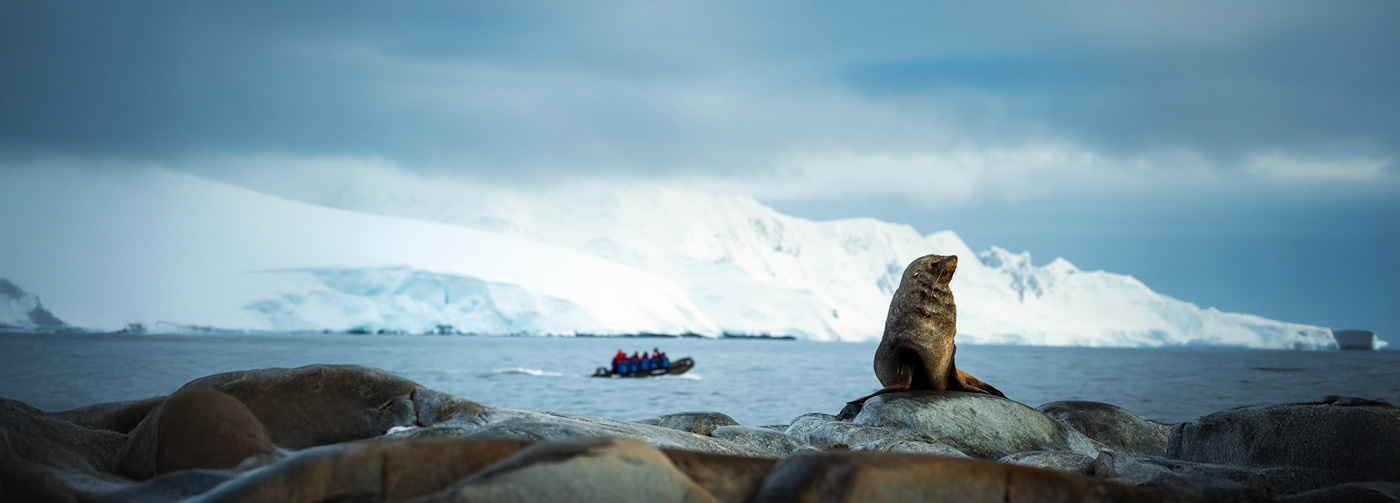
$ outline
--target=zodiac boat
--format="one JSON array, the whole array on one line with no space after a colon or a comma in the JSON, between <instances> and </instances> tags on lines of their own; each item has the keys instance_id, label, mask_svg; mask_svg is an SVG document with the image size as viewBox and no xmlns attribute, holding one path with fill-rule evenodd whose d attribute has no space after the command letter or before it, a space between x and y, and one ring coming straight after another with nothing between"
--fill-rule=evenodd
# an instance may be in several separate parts
<instances>
[{"instance_id":1,"label":"zodiac boat","mask_svg":"<svg viewBox=\"0 0 1400 503\"><path fill-rule=\"evenodd\" d=\"M692 368L695 364L694 360L689 357L684 357L671 362L669 367L665 368L658 368L634 373L622 374L617 374L607 367L598 367L592 377L618 377L623 378L654 377L666 375L676 375L683 374Z\"/></svg>"}]
</instances>

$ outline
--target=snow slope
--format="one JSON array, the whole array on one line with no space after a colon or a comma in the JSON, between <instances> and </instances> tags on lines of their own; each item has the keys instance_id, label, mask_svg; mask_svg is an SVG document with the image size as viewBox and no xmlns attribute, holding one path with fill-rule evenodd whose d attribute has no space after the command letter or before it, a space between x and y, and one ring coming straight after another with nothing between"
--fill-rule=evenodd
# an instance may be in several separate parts
<instances>
[{"instance_id":1,"label":"snow slope","mask_svg":"<svg viewBox=\"0 0 1400 503\"><path fill-rule=\"evenodd\" d=\"M961 265L952 285L959 307L959 340L973 343L1151 347L1181 345L1224 345L1277 348L1336 347L1328 328L1274 321L1247 314L1226 313L1157 294L1133 277L1101 271L1082 271L1061 258L1043 266L1033 266L1029 253L1015 254L996 247L976 254L950 230L924 236L911 227L866 218L816 222L780 214L751 198L655 186L571 186L524 193L414 176L384 169L358 168L339 172L334 184L259 184L260 177L247 177L238 183L320 205L370 213L399 216L497 232L580 250L646 271L675 282L721 331L753 334L793 334L816 340L867 340L880 337L889 300L907 263L928 253L958 254Z\"/></svg>"},{"instance_id":2,"label":"snow slope","mask_svg":"<svg viewBox=\"0 0 1400 503\"><path fill-rule=\"evenodd\" d=\"M576 330L603 333L650 331L717 333L717 328L673 282L628 266L558 246L461 227L312 206L182 174L157 169L114 172L52 168L0 171L0 275L43 295L47 305L78 326L111 329L135 322L268 330L382 328L420 332L446 322L462 330L496 333L571 333Z\"/></svg>"}]
</instances>

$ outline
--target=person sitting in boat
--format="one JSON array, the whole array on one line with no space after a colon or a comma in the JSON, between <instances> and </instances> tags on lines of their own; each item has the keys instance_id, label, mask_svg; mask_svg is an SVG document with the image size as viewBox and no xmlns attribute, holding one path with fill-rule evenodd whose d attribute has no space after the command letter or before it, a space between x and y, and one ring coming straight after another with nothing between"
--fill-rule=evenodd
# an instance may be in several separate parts
<instances>
[{"instance_id":1,"label":"person sitting in boat","mask_svg":"<svg viewBox=\"0 0 1400 503\"><path fill-rule=\"evenodd\" d=\"M614 374L619 374L623 373L623 363L626 357L625 353L620 349L614 356L612 360L612 369Z\"/></svg>"},{"instance_id":2,"label":"person sitting in boat","mask_svg":"<svg viewBox=\"0 0 1400 503\"><path fill-rule=\"evenodd\" d=\"M646 352L641 352L641 369L644 371L649 371L653 369L653 362L650 357Z\"/></svg>"},{"instance_id":3,"label":"person sitting in boat","mask_svg":"<svg viewBox=\"0 0 1400 503\"><path fill-rule=\"evenodd\" d=\"M634 351L632 355L629 360L630 373L637 373L640 369L640 359L637 352Z\"/></svg>"},{"instance_id":4,"label":"person sitting in boat","mask_svg":"<svg viewBox=\"0 0 1400 503\"><path fill-rule=\"evenodd\" d=\"M664 369L670 367L670 362L669 358L666 353L657 351L657 358L660 364L660 367Z\"/></svg>"}]
</instances>

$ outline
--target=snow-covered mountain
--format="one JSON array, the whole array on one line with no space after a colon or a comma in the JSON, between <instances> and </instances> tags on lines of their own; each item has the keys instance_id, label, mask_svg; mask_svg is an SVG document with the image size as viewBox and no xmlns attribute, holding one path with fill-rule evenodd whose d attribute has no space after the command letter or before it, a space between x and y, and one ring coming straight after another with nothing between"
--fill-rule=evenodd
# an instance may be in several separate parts
<instances>
[{"instance_id":1,"label":"snow-covered mountain","mask_svg":"<svg viewBox=\"0 0 1400 503\"><path fill-rule=\"evenodd\" d=\"M1207 309L1157 294L1132 277L1100 271L1081 271L1063 259L1035 267L1029 256L995 248L976 254L951 231L921 235L912 227L865 218L819 222L783 215L749 197L649 186L570 186L523 193L377 170L347 170L307 183L264 185L257 176L235 181L251 190L157 169L124 175L59 171L0 173L0 233L18 238L0 241L0 274L30 286L77 325L110 326L156 321L250 329L384 328L420 332L443 323L479 333L665 332L789 334L816 340L868 340L880 337L888 304L906 263L926 253L959 254L961 265L952 285L959 307L960 342L1048 345L1135 346L1214 344L1284 348L1334 347L1329 329Z\"/></svg>"},{"instance_id":2,"label":"snow-covered mountain","mask_svg":"<svg viewBox=\"0 0 1400 503\"><path fill-rule=\"evenodd\" d=\"M440 324L454 324L458 330L497 333L618 333L650 331L715 333L719 330L674 283L631 267L558 246L456 226L318 207L170 171L101 172L54 169L0 172L0 275L44 296L45 303L75 325L103 329L121 328L130 323L183 325L256 330L351 329L427 331Z\"/></svg>"},{"instance_id":3,"label":"snow-covered mountain","mask_svg":"<svg viewBox=\"0 0 1400 503\"><path fill-rule=\"evenodd\" d=\"M333 183L265 185L266 177L251 176L237 182L318 205L425 220L496 232L580 250L649 272L675 282L721 330L738 333L793 334L816 340L866 340L879 337L891 296L907 263L928 253L957 254L962 260L952 286L959 305L959 339L974 343L1107 346L1226 345L1285 348L1317 348L1335 345L1327 328L1279 322L1245 314L1225 313L1157 294L1132 277L1100 271L1081 271L1063 258L1037 268L1028 253L1014 254L996 247L976 254L951 230L922 236L911 226L864 218L817 222L781 214L749 197L713 194L671 187L602 185L557 187L524 192L423 178L384 169L362 168L338 171Z\"/></svg>"},{"instance_id":4,"label":"snow-covered mountain","mask_svg":"<svg viewBox=\"0 0 1400 503\"><path fill-rule=\"evenodd\" d=\"M42 306L39 297L25 291L10 281L0 277L0 331L9 330L37 330L44 331L65 329L67 325Z\"/></svg>"}]
</instances>

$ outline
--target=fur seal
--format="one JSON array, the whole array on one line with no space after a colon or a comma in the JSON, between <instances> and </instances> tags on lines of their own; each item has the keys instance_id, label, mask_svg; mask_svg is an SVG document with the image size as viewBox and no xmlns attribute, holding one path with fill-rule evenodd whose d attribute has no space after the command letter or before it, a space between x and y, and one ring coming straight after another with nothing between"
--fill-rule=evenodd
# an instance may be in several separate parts
<instances>
[{"instance_id":1,"label":"fur seal","mask_svg":"<svg viewBox=\"0 0 1400 503\"><path fill-rule=\"evenodd\" d=\"M952 390L983 393L1006 397L1002 392L955 367L956 306L949 285L957 266L957 255L927 255L912 262L906 269L891 302L882 339L874 358L874 372L884 388L850 403L859 404L870 398L884 393L914 389Z\"/></svg>"}]
</instances>

